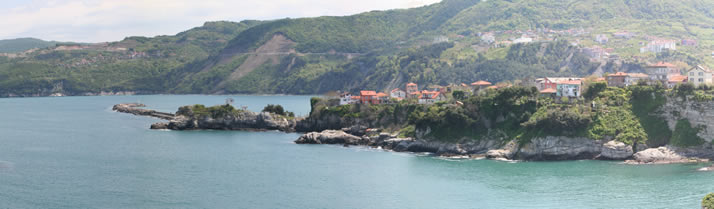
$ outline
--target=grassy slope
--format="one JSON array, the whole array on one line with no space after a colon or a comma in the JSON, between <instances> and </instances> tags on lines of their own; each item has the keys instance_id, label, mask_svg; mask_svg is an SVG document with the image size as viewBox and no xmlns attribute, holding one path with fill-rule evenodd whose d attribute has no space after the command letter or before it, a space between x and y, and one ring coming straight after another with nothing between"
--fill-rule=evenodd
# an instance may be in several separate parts
<instances>
[{"instance_id":1,"label":"grassy slope","mask_svg":"<svg viewBox=\"0 0 714 209\"><path fill-rule=\"evenodd\" d=\"M114 59L122 53L90 51L57 52L10 60L0 59L1 89L17 93L49 91L60 81L78 91L123 90L140 90L156 92L189 93L320 93L331 90L351 90L360 88L387 89L412 81L424 83L447 83L483 79L494 81L517 79L527 76L550 75L586 75L592 72L594 66L576 55L576 60L565 60L565 56L573 53L571 49L563 50L565 54L554 54L545 59L538 58L533 52L521 49L503 48L481 53L469 47L480 39L473 34L484 31L517 29L521 30L541 28L564 29L583 27L592 31L591 35L624 30L674 39L695 38L701 43L696 47L681 47L676 53L645 55L645 60L682 61L689 65L714 61L711 57L714 30L713 5L703 0L688 0L675 2L660 0L626 1L566 0L492 0L483 2L474 0L446 0L440 3L418 8L369 12L351 16L286 19L265 22L213 23L172 36L162 36L154 38L132 37L112 45L149 54L145 59ZM228 82L222 90L213 88L245 61L242 53L252 52L274 36L281 33L296 43L295 50L300 54L283 56L278 64L262 64L237 81ZM627 56L637 55L636 50L642 37L627 41L612 41L625 48L616 48L617 53ZM430 46L435 36L448 36L454 45L444 49ZM89 59L93 64L64 67L59 65L69 63L77 63ZM360 53L359 57L348 59L338 53ZM585 45L592 44L591 37L580 37Z\"/></svg>"}]
</instances>

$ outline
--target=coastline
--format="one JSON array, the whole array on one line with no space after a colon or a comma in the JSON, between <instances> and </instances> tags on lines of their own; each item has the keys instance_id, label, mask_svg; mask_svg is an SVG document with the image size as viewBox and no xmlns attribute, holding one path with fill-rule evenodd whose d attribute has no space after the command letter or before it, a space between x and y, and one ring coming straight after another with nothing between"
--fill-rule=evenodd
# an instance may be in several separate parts
<instances>
[{"instance_id":1,"label":"coastline","mask_svg":"<svg viewBox=\"0 0 714 209\"><path fill-rule=\"evenodd\" d=\"M129 103L114 105L113 110L124 113L153 117L169 121L152 124L150 129L191 130L230 130L253 131L271 131L275 130L287 133L303 133L300 137L293 142L297 144L327 144L347 146L363 146L397 152L428 153L444 158L477 159L482 158L505 161L556 161L579 160L600 160L621 161L625 164L637 165L642 164L703 163L709 162L714 156L714 151L704 149L682 148L671 146L653 148L629 146L621 142L595 140L582 137L574 137L550 136L535 138L528 143L522 144L514 140L493 139L471 140L463 140L456 142L447 142L406 137L400 137L396 134L362 126L355 126L338 130L326 129L319 131L303 131L312 129L306 118L287 118L267 112L258 113L247 111L243 111L235 116L225 116L221 119L208 116L187 116L179 112L188 110L183 106L176 114L160 112L143 108L143 104Z\"/></svg>"}]
</instances>

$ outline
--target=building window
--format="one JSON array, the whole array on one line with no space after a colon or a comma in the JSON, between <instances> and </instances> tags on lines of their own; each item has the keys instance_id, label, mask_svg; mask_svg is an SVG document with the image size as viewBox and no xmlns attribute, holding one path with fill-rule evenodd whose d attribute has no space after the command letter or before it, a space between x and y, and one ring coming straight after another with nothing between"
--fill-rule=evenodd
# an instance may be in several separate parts
<instances>
[{"instance_id":1,"label":"building window","mask_svg":"<svg viewBox=\"0 0 714 209\"><path fill-rule=\"evenodd\" d=\"M703 76L703 72L699 72L699 74L698 72L699 76Z\"/></svg>"},{"instance_id":2,"label":"building window","mask_svg":"<svg viewBox=\"0 0 714 209\"><path fill-rule=\"evenodd\" d=\"M703 82L703 78L699 78L698 80L699 82Z\"/></svg>"},{"instance_id":3,"label":"building window","mask_svg":"<svg viewBox=\"0 0 714 209\"><path fill-rule=\"evenodd\" d=\"M690 76L694 76L694 72L690 72Z\"/></svg>"},{"instance_id":4,"label":"building window","mask_svg":"<svg viewBox=\"0 0 714 209\"><path fill-rule=\"evenodd\" d=\"M692 82L695 80L693 78L689 78L689 81Z\"/></svg>"}]
</instances>

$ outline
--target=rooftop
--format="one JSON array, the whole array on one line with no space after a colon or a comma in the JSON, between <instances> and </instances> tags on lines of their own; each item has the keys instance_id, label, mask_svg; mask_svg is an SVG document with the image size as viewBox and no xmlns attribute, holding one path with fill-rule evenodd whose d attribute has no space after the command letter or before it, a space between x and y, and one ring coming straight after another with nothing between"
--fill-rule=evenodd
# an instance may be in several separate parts
<instances>
[{"instance_id":1,"label":"rooftop","mask_svg":"<svg viewBox=\"0 0 714 209\"><path fill-rule=\"evenodd\" d=\"M473 86L489 86L493 84L491 83L486 81L480 80L482 81L478 81L470 84Z\"/></svg>"},{"instance_id":2,"label":"rooftop","mask_svg":"<svg viewBox=\"0 0 714 209\"><path fill-rule=\"evenodd\" d=\"M374 91L360 91L360 95L363 96L375 96L378 94Z\"/></svg>"},{"instance_id":3,"label":"rooftop","mask_svg":"<svg viewBox=\"0 0 714 209\"><path fill-rule=\"evenodd\" d=\"M666 62L658 62L658 63L651 65L650 65L646 67L653 68L660 68L664 67L671 68L675 68L676 66L670 63Z\"/></svg>"},{"instance_id":4,"label":"rooftop","mask_svg":"<svg viewBox=\"0 0 714 209\"><path fill-rule=\"evenodd\" d=\"M546 88L548 89L544 89L540 91L540 93L545 94L556 93L557 91L556 89L550 88Z\"/></svg>"}]
</instances>

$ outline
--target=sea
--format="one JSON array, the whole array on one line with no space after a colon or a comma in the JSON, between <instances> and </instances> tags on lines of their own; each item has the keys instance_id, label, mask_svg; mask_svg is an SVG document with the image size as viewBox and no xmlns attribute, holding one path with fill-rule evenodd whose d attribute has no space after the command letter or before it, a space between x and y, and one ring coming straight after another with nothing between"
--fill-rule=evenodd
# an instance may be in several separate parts
<instances>
[{"instance_id":1,"label":"sea","mask_svg":"<svg viewBox=\"0 0 714 209\"><path fill-rule=\"evenodd\" d=\"M299 145L293 143L300 133L232 131L178 131L150 130L149 125L162 120L111 111L113 104L135 102L146 104L147 108L173 112L180 106L194 104L214 105L223 104L231 97L235 107L258 111L268 104L279 104L299 115L306 115L310 112L309 96L185 95L142 95L126 96L0 98L0 208L306 208L352 208L356 209L379 208L670 208L700 208L701 198L714 190L714 172L696 171L710 164L642 165L625 165L618 161L507 162L502 161L440 158L423 153L400 153L359 146Z\"/></svg>"}]
</instances>

